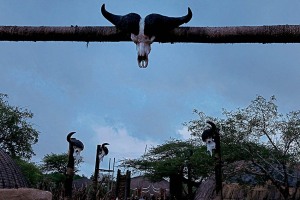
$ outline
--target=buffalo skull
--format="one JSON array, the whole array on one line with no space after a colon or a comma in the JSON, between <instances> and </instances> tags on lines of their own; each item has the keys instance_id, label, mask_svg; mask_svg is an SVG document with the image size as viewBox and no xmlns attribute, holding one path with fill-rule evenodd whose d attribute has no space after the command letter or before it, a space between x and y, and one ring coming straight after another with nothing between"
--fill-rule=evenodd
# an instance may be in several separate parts
<instances>
[{"instance_id":1,"label":"buffalo skull","mask_svg":"<svg viewBox=\"0 0 300 200\"><path fill-rule=\"evenodd\" d=\"M211 156L212 156L213 150L216 149L216 143L215 138L217 133L218 135L219 130L213 122L209 121L206 122L211 125L211 128L203 131L202 135L202 139L204 143L205 142L207 146L207 151L209 151Z\"/></svg>"},{"instance_id":2,"label":"buffalo skull","mask_svg":"<svg viewBox=\"0 0 300 200\"><path fill-rule=\"evenodd\" d=\"M98 156L100 157L98 158L102 161L105 155L106 156L107 155L109 151L107 147L105 146L110 144L106 143L103 143L101 146L101 151Z\"/></svg>"},{"instance_id":3,"label":"buffalo skull","mask_svg":"<svg viewBox=\"0 0 300 200\"><path fill-rule=\"evenodd\" d=\"M67 136L67 140L69 143L69 158L72 157L74 158L72 159L71 160L75 159L76 163L80 163L79 162L81 158L80 154L81 152L84 148L84 144L79 140L75 138L71 138L71 136L76 132L70 132ZM74 167L74 163L70 163L71 166L72 164L72 167ZM70 162L70 158L69 161Z\"/></svg>"},{"instance_id":4,"label":"buffalo skull","mask_svg":"<svg viewBox=\"0 0 300 200\"><path fill-rule=\"evenodd\" d=\"M148 55L151 50L151 45L156 37L161 34L168 32L176 28L185 23L189 22L192 17L192 13L190 8L188 8L188 14L184 16L180 17L171 17L165 16L158 14L150 14L143 18L138 14L134 13L130 13L126 15L120 16L122 15L116 15L109 12L105 9L105 4L103 4L101 8L102 15L109 21L116 26L119 30L131 33L131 39L136 45L138 56L137 60L140 68L146 68L148 64Z\"/></svg>"}]
</instances>

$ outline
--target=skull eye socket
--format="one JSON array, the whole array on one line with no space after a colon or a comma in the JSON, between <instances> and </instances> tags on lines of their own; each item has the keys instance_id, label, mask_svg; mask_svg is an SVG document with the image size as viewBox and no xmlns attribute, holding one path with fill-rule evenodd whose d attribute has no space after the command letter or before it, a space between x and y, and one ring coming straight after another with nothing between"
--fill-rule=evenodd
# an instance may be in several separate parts
<instances>
[{"instance_id":1,"label":"skull eye socket","mask_svg":"<svg viewBox=\"0 0 300 200\"><path fill-rule=\"evenodd\" d=\"M82 149L74 146L74 154L79 155L82 150Z\"/></svg>"}]
</instances>

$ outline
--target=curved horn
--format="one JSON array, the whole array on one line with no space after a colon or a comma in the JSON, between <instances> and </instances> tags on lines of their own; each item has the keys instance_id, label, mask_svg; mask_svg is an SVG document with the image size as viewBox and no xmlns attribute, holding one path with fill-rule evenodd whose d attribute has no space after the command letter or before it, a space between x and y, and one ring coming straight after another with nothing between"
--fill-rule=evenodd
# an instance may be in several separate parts
<instances>
[{"instance_id":1,"label":"curved horn","mask_svg":"<svg viewBox=\"0 0 300 200\"><path fill-rule=\"evenodd\" d=\"M70 132L67 136L67 140L70 144L72 141L71 140L71 136L77 132Z\"/></svg>"},{"instance_id":2,"label":"curved horn","mask_svg":"<svg viewBox=\"0 0 300 200\"><path fill-rule=\"evenodd\" d=\"M169 31L180 26L181 25L190 21L192 17L192 12L190 8L188 8L188 14L184 16L180 17L171 17L165 16L158 14L151 14L145 17L145 34L148 35L156 35L162 32Z\"/></svg>"},{"instance_id":3,"label":"curved horn","mask_svg":"<svg viewBox=\"0 0 300 200\"><path fill-rule=\"evenodd\" d=\"M133 33L137 35L139 32L139 23L141 18L140 15L139 15L135 13L130 13L126 15L120 16L122 15L116 15L109 12L105 9L105 5L104 3L101 7L101 12L104 17L113 24L119 29L123 31L127 31L131 33Z\"/></svg>"},{"instance_id":4,"label":"curved horn","mask_svg":"<svg viewBox=\"0 0 300 200\"><path fill-rule=\"evenodd\" d=\"M109 151L107 147L105 146L110 144L106 143L103 143L101 147L102 147L102 151L104 151L105 155L107 155Z\"/></svg>"},{"instance_id":5,"label":"curved horn","mask_svg":"<svg viewBox=\"0 0 300 200\"><path fill-rule=\"evenodd\" d=\"M78 148L81 148L83 150L84 149L84 145L81 141L76 139L77 138L71 138L72 145Z\"/></svg>"},{"instance_id":6,"label":"curved horn","mask_svg":"<svg viewBox=\"0 0 300 200\"><path fill-rule=\"evenodd\" d=\"M216 125L212 122L211 121L207 121L207 123L211 125L211 130L215 131L217 129Z\"/></svg>"}]
</instances>

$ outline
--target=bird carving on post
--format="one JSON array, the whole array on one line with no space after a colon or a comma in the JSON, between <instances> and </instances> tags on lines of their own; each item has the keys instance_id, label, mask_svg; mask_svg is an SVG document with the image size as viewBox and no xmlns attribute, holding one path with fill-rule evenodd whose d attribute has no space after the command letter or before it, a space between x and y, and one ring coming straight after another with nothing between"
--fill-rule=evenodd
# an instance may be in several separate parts
<instances>
[{"instance_id":1,"label":"bird carving on post","mask_svg":"<svg viewBox=\"0 0 300 200\"><path fill-rule=\"evenodd\" d=\"M138 53L137 61L140 68L146 68L148 65L148 56L151 50L151 45L154 41L157 36L163 33L166 33L176 28L185 23L187 23L191 20L192 16L192 12L190 8L188 8L188 14L184 16L180 17L171 17L165 16L158 14L150 14L143 18L138 14L134 13L130 13L125 15L116 15L111 13L107 11L104 3L101 8L101 12L104 17L109 21L116 26L119 30L131 33L131 39L136 45Z\"/></svg>"}]
</instances>

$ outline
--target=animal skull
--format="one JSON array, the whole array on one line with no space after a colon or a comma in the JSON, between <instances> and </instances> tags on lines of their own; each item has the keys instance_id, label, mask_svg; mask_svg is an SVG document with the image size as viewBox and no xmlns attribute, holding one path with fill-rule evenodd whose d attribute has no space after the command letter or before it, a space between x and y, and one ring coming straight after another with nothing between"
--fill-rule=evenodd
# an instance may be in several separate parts
<instances>
[{"instance_id":1,"label":"animal skull","mask_svg":"<svg viewBox=\"0 0 300 200\"><path fill-rule=\"evenodd\" d=\"M98 156L99 156L99 160L102 161L103 161L104 156L106 156L107 155L109 151L107 147L105 146L110 144L106 143L103 143L101 146L101 151Z\"/></svg>"},{"instance_id":2,"label":"animal skull","mask_svg":"<svg viewBox=\"0 0 300 200\"><path fill-rule=\"evenodd\" d=\"M136 48L138 53L138 59L137 57L138 64L140 68L146 68L148 65L148 54L150 53L151 49L151 45L153 42L155 38L155 36L153 36L150 38L147 36L143 34L135 35L132 32L131 36L131 40L136 44Z\"/></svg>"},{"instance_id":3,"label":"animal skull","mask_svg":"<svg viewBox=\"0 0 300 200\"><path fill-rule=\"evenodd\" d=\"M216 149L215 136L216 132L220 131L219 130L213 122L208 121L207 123L211 125L211 128L203 131L202 135L202 139L204 143L205 142L207 147L207 151L209 151L211 156L212 156L213 150L214 149Z\"/></svg>"},{"instance_id":4,"label":"animal skull","mask_svg":"<svg viewBox=\"0 0 300 200\"><path fill-rule=\"evenodd\" d=\"M148 15L143 19L138 14L134 13L130 13L126 15L120 16L122 15L116 15L109 12L105 10L105 4L103 4L101 8L102 15L109 21L116 26L117 29L131 33L131 40L135 43L138 53L138 57L137 59L139 68L146 68L148 65L148 56L151 50L151 45L156 37L156 36L167 32L172 30L185 23L189 22L192 17L192 13L189 7L188 10L188 14L184 16L180 17L169 17L158 14L152 14Z\"/></svg>"},{"instance_id":5,"label":"animal skull","mask_svg":"<svg viewBox=\"0 0 300 200\"><path fill-rule=\"evenodd\" d=\"M207 138L205 141L207 147L207 151L210 152L211 157L212 156L213 150L214 149L216 148L216 145L213 139L214 138Z\"/></svg>"},{"instance_id":6,"label":"animal skull","mask_svg":"<svg viewBox=\"0 0 300 200\"><path fill-rule=\"evenodd\" d=\"M76 133L74 132L70 132L67 136L67 140L69 143L69 156L73 156L73 157L77 164L81 159L80 152L84 149L84 145L81 141L76 139L77 138L71 138L72 135Z\"/></svg>"},{"instance_id":7,"label":"animal skull","mask_svg":"<svg viewBox=\"0 0 300 200\"><path fill-rule=\"evenodd\" d=\"M73 156L75 161L75 163L80 163L78 162L82 159L81 158L80 154L83 149L76 146L73 146L74 150Z\"/></svg>"}]
</instances>

